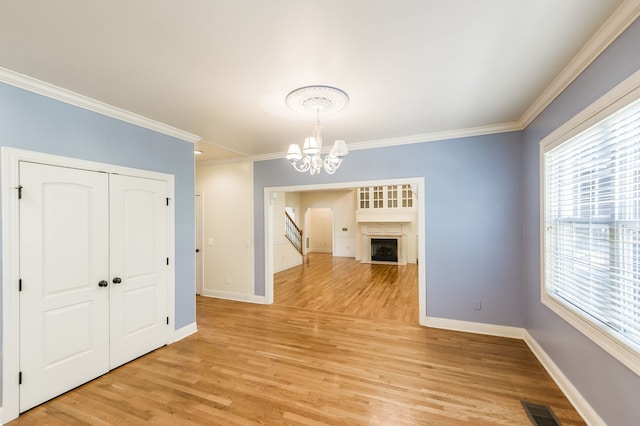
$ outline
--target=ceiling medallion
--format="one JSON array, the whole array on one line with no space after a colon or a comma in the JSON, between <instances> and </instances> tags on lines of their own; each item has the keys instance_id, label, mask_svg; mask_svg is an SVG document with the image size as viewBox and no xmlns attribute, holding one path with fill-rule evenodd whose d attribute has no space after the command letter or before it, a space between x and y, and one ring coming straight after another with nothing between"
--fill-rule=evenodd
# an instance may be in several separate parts
<instances>
[{"instance_id":1,"label":"ceiling medallion","mask_svg":"<svg viewBox=\"0 0 640 426\"><path fill-rule=\"evenodd\" d=\"M307 86L294 90L287 95L285 99L286 104L294 111L305 113L312 113L316 115L316 124L310 137L305 138L303 149L297 144L290 144L286 156L296 171L303 172L309 171L311 175L319 174L323 168L327 174L333 174L341 164L344 156L349 153L344 140L336 140L329 154L324 159L320 155L322 144L321 127L319 117L321 112L325 114L335 113L343 109L349 102L348 94L340 89L329 86L318 85L314 86Z\"/></svg>"},{"instance_id":2,"label":"ceiling medallion","mask_svg":"<svg viewBox=\"0 0 640 426\"><path fill-rule=\"evenodd\" d=\"M307 86L300 88L294 90L287 95L285 99L286 104L294 111L305 113L310 113L315 115L319 112L326 114L337 112L343 109L349 103L349 97L343 90L330 86L316 85L314 86Z\"/></svg>"}]
</instances>

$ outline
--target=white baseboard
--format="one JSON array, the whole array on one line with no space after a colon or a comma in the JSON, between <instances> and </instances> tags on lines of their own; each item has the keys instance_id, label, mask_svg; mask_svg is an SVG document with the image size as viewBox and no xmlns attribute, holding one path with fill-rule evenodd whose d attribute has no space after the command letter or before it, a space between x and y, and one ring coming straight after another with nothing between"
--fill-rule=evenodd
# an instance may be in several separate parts
<instances>
[{"instance_id":1,"label":"white baseboard","mask_svg":"<svg viewBox=\"0 0 640 426\"><path fill-rule=\"evenodd\" d=\"M480 334L511 338L523 339L526 331L522 328L489 324L455 320L445 319L439 318L427 317L419 322L421 325L429 327Z\"/></svg>"},{"instance_id":2,"label":"white baseboard","mask_svg":"<svg viewBox=\"0 0 640 426\"><path fill-rule=\"evenodd\" d=\"M515 338L524 340L532 352L540 362L557 385L588 425L599 426L606 426L606 424L602 419L575 387L529 333L526 329L522 328L453 320L438 318L427 317L420 320L420 324L424 326L437 328L510 338Z\"/></svg>"},{"instance_id":3,"label":"white baseboard","mask_svg":"<svg viewBox=\"0 0 640 426\"><path fill-rule=\"evenodd\" d=\"M192 334L197 333L197 324L198 323L194 322L186 326L182 327L179 329L174 331L173 335L173 339L171 343L173 343L183 339L188 336Z\"/></svg>"},{"instance_id":4,"label":"white baseboard","mask_svg":"<svg viewBox=\"0 0 640 426\"><path fill-rule=\"evenodd\" d=\"M606 424L588 402L562 372L548 355L529 333L525 330L524 340L534 354L561 390L577 411L589 425L607 426Z\"/></svg>"},{"instance_id":5,"label":"white baseboard","mask_svg":"<svg viewBox=\"0 0 640 426\"><path fill-rule=\"evenodd\" d=\"M216 290L211 290L203 289L203 296L207 297L211 297L229 300L245 302L259 304L267 304L265 296L258 296L232 292L228 292Z\"/></svg>"},{"instance_id":6,"label":"white baseboard","mask_svg":"<svg viewBox=\"0 0 640 426\"><path fill-rule=\"evenodd\" d=\"M294 267L302 265L302 262L301 257L300 259L294 262L290 262L290 263L284 265L280 265L279 267L274 269L274 273L277 273L291 268Z\"/></svg>"}]
</instances>

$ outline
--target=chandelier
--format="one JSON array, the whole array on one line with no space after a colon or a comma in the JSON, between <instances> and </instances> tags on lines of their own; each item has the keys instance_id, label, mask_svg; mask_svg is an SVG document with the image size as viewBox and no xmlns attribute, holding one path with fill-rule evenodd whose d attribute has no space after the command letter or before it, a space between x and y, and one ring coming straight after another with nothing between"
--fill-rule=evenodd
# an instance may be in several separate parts
<instances>
[{"instance_id":1,"label":"chandelier","mask_svg":"<svg viewBox=\"0 0 640 426\"><path fill-rule=\"evenodd\" d=\"M290 144L286 156L296 171L303 172L309 171L311 175L319 174L323 168L327 174L333 174L341 164L344 156L348 155L348 149L344 140L336 140L330 152L323 158L321 157L322 141L320 118L320 113L330 113L342 110L349 103L349 97L345 92L335 87L318 85L303 87L292 91L286 96L285 101L290 108L297 112L314 113L316 117L316 124L313 129L311 136L305 138L302 150L298 144Z\"/></svg>"}]
</instances>

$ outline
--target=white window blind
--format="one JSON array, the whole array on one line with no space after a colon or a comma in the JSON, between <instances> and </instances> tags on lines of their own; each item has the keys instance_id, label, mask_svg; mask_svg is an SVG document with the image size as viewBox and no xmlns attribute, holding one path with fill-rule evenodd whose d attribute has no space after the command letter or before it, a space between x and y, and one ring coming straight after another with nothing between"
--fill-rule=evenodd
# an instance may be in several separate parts
<instances>
[{"instance_id":1,"label":"white window blind","mask_svg":"<svg viewBox=\"0 0 640 426\"><path fill-rule=\"evenodd\" d=\"M574 137L544 153L544 293L636 353L640 353L640 100L637 100Z\"/></svg>"}]
</instances>

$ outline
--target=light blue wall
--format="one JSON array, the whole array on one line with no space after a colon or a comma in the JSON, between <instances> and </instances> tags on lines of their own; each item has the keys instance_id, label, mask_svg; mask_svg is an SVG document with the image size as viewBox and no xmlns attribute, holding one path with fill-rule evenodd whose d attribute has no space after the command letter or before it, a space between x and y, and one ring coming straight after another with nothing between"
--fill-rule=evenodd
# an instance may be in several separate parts
<instances>
[{"instance_id":1,"label":"light blue wall","mask_svg":"<svg viewBox=\"0 0 640 426\"><path fill-rule=\"evenodd\" d=\"M630 75L640 69L640 22L636 22L617 40L527 128L524 134L524 165L523 169L525 226L525 252L527 327L530 333L600 416L611 426L638 424L638 404L640 392L640 377L614 359L540 303L540 203L539 141Z\"/></svg>"},{"instance_id":2,"label":"light blue wall","mask_svg":"<svg viewBox=\"0 0 640 426\"><path fill-rule=\"evenodd\" d=\"M0 83L0 145L70 157L171 174L175 176L175 297L176 309L175 328L179 329L195 321L195 287L194 254L195 240L193 144L183 141L17 88ZM0 314L0 333L2 328Z\"/></svg>"},{"instance_id":3,"label":"light blue wall","mask_svg":"<svg viewBox=\"0 0 640 426\"><path fill-rule=\"evenodd\" d=\"M352 151L335 175L312 176L295 172L285 159L262 161L254 163L255 289L257 295L264 295L264 223L263 196L265 187L283 186L420 177L425 177L425 247L418 248L426 252L426 296L427 316L434 317L520 327L524 325L522 251L523 247L520 167L522 159L520 132L499 134L366 150ZM473 310L474 299L482 299L482 310Z\"/></svg>"}]
</instances>

